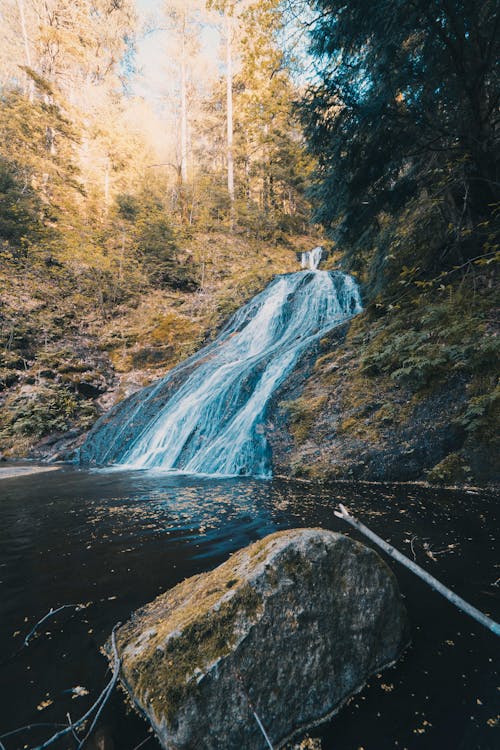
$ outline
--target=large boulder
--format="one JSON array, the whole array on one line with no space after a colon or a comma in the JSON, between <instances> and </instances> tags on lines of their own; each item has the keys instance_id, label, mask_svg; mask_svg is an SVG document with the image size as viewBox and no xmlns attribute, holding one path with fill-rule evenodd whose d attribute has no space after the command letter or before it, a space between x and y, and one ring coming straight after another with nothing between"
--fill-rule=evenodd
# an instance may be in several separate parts
<instances>
[{"instance_id":1,"label":"large boulder","mask_svg":"<svg viewBox=\"0 0 500 750\"><path fill-rule=\"evenodd\" d=\"M308 728L335 712L344 700L359 689L371 674L396 661L408 641L407 619L394 575L375 552L340 534L320 529L298 529L275 533L234 554L229 560L213 571L187 579L134 614L116 633L116 644L122 661L121 680L135 705L147 716L163 747L172 750L261 750L266 744L252 711L256 711L276 749L300 730Z\"/></svg>"}]
</instances>

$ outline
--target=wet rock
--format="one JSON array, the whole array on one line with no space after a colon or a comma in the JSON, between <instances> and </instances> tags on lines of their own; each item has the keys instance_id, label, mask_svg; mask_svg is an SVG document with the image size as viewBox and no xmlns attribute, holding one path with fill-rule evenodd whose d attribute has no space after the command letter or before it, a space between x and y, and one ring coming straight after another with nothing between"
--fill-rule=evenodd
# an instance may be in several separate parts
<instances>
[{"instance_id":1,"label":"wet rock","mask_svg":"<svg viewBox=\"0 0 500 750\"><path fill-rule=\"evenodd\" d=\"M408 641L406 616L393 574L375 552L339 534L319 529L300 529L275 533L234 554L228 561L211 572L187 579L140 610L117 632L117 643L122 662L122 682L134 703L149 719L163 746L171 750L227 750L238 748L261 750L265 743L252 713L255 709L276 748L337 710L345 699L359 689L370 675L395 661Z\"/></svg>"}]
</instances>

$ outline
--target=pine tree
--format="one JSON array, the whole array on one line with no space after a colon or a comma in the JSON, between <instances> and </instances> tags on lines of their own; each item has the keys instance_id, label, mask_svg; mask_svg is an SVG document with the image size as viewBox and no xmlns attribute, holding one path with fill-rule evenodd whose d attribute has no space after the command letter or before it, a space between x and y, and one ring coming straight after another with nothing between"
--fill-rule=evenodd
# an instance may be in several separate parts
<instances>
[{"instance_id":1,"label":"pine tree","mask_svg":"<svg viewBox=\"0 0 500 750\"><path fill-rule=\"evenodd\" d=\"M343 3L332 0L316 0L313 5L318 15L312 30L312 52L316 57L320 82L311 86L304 103L303 120L312 150L320 162L313 197L317 217L332 233L343 248L360 258L378 243L386 223L383 215L402 216L404 211L426 202L432 215L431 253L416 260L427 267L446 267L481 253L480 226L490 221L494 205L499 202L499 165L497 108L499 100L499 63L498 10L496 2L477 3L467 0L451 3L444 0L372 3L361 0Z\"/></svg>"}]
</instances>

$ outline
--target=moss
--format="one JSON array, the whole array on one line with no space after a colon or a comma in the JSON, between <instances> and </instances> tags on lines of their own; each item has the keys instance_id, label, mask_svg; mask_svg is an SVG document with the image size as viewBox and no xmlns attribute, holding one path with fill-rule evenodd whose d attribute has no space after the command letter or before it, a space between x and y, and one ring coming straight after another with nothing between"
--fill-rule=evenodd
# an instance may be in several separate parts
<instances>
[{"instance_id":1,"label":"moss","mask_svg":"<svg viewBox=\"0 0 500 750\"><path fill-rule=\"evenodd\" d=\"M303 460L297 459L299 460L293 460L291 464L290 473L292 477L302 478L305 479L310 478L312 470L311 464L301 461Z\"/></svg>"},{"instance_id":2,"label":"moss","mask_svg":"<svg viewBox=\"0 0 500 750\"><path fill-rule=\"evenodd\" d=\"M304 396L292 401L284 401L280 403L281 407L287 411L290 422L292 434L297 443L303 442L308 436L315 418L325 405L328 398L324 395L309 398Z\"/></svg>"},{"instance_id":3,"label":"moss","mask_svg":"<svg viewBox=\"0 0 500 750\"><path fill-rule=\"evenodd\" d=\"M320 371L324 368L334 363L338 355L334 350L333 352L328 352L325 354L318 357L314 365L314 371Z\"/></svg>"},{"instance_id":4,"label":"moss","mask_svg":"<svg viewBox=\"0 0 500 750\"><path fill-rule=\"evenodd\" d=\"M297 550L289 550L284 560L281 561L282 568L286 575L293 580L300 578L312 577L314 571L313 566L310 560L309 560Z\"/></svg>"},{"instance_id":5,"label":"moss","mask_svg":"<svg viewBox=\"0 0 500 750\"><path fill-rule=\"evenodd\" d=\"M197 688L197 669L203 670L218 659L230 653L237 639L237 623L243 617L254 617L260 604L260 598L250 585L246 584L239 589L235 596L215 610L207 612L185 627L179 636L170 638L163 649L157 646L147 659L141 658L140 666L132 667L131 674L135 692L141 702L149 704L157 715L163 714L169 724L174 720L180 706Z\"/></svg>"},{"instance_id":6,"label":"moss","mask_svg":"<svg viewBox=\"0 0 500 750\"><path fill-rule=\"evenodd\" d=\"M273 586L279 581L272 561L265 563L273 552L275 540L285 537L291 532L283 531L274 534L233 555L228 561L213 571L186 580L161 596L141 610L117 632L117 643L125 679L142 705L149 705L160 719L165 716L168 722L173 722L180 705L197 690L199 679L212 664L232 650L239 636L242 622L255 619L261 610L262 604L261 596L248 581L247 574L263 563L268 585ZM287 554L285 562L292 574L315 574L312 568L300 554Z\"/></svg>"},{"instance_id":7,"label":"moss","mask_svg":"<svg viewBox=\"0 0 500 750\"><path fill-rule=\"evenodd\" d=\"M470 478L470 468L466 463L462 453L456 452L448 455L428 472L426 476L429 483L444 484L453 484L465 482Z\"/></svg>"}]
</instances>

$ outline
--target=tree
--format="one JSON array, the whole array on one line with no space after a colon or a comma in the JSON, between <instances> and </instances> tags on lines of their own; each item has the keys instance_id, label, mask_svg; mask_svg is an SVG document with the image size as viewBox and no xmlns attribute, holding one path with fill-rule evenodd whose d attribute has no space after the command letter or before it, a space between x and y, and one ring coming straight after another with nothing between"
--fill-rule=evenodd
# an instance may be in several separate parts
<instances>
[{"instance_id":1,"label":"tree","mask_svg":"<svg viewBox=\"0 0 500 750\"><path fill-rule=\"evenodd\" d=\"M220 141L223 128L225 136L225 154L227 186L231 218L230 223L238 222L257 231L262 236L271 236L277 232L304 228L308 211L303 195L304 183L308 173L310 161L306 156L299 124L291 106L296 93L281 45L284 22L280 0L221 0L210 5L223 13L225 43L224 87L215 88L210 110L211 118L212 141ZM217 115L219 119L219 138L214 138Z\"/></svg>"},{"instance_id":2,"label":"tree","mask_svg":"<svg viewBox=\"0 0 500 750\"><path fill-rule=\"evenodd\" d=\"M319 83L310 86L303 107L303 120L311 150L320 162L313 194L317 219L327 227L344 249L359 259L371 251L387 224L385 215L402 216L404 211L426 202L433 223L431 253L418 259L426 268L446 267L478 254L478 235L491 220L493 208L499 199L498 105L499 101L499 21L497 3L462 0L451 3L446 0L413 0L409 4L392 0L375 4L360 0L347 3L330 0L316 0L312 4L318 15L312 27L312 51L316 58ZM388 256L387 242L381 252Z\"/></svg>"},{"instance_id":3,"label":"tree","mask_svg":"<svg viewBox=\"0 0 500 750\"><path fill-rule=\"evenodd\" d=\"M199 60L200 44L199 38L204 7L202 0L166 0L164 8L167 29L169 33L169 69L173 79L174 87L172 94L174 99L178 99L180 104L179 121L179 146L178 161L181 183L185 185L188 179L189 113L190 101L197 88L196 74Z\"/></svg>"}]
</instances>

